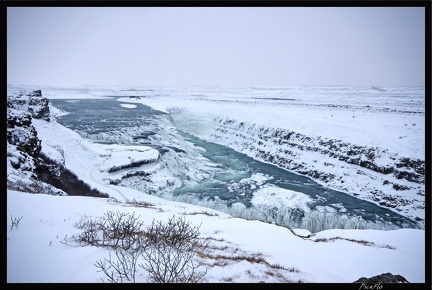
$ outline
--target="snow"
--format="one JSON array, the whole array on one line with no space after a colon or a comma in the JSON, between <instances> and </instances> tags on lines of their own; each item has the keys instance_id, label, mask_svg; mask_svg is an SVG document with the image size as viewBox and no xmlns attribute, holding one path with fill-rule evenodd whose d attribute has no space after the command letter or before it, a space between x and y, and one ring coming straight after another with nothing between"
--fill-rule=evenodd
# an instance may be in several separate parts
<instances>
[{"instance_id":1,"label":"snow","mask_svg":"<svg viewBox=\"0 0 432 290\"><path fill-rule=\"evenodd\" d=\"M114 171L120 167L126 166L132 163L137 163L144 162L149 163L158 159L159 155L158 151L147 146L120 146L115 144L108 146L100 146L107 148L103 154L108 157L103 166L99 167L103 171Z\"/></svg>"},{"instance_id":2,"label":"snow","mask_svg":"<svg viewBox=\"0 0 432 290\"><path fill-rule=\"evenodd\" d=\"M335 106L327 106L327 104L317 104L315 99L306 98L300 101L292 101L267 102L248 99L244 100L240 98L223 100L219 97L209 97L201 99L173 95L173 96L160 96L129 100L145 104L162 111L169 111L174 108L181 109L188 119L185 123L190 124L190 119L194 119L204 124L217 117L230 117L238 120L275 128L284 128L310 136L323 136L327 138L343 140L354 144L374 147L385 148L402 156L423 159L425 150L424 115L420 114L383 114L383 109L378 100L370 100L375 103L367 103L363 106L374 106L369 110L364 110L350 103L353 107L348 110ZM334 105L345 105L347 101L329 99L329 104ZM425 109L420 105L414 109ZM386 108L392 108L390 103ZM424 105L424 95L422 100Z\"/></svg>"},{"instance_id":3,"label":"snow","mask_svg":"<svg viewBox=\"0 0 432 290\"><path fill-rule=\"evenodd\" d=\"M36 282L63 283L73 282L86 283L101 282L106 278L94 265L96 261L108 257L108 249L90 246L80 247L65 244L72 244L68 238L81 232L73 225L84 216L100 217L108 211L138 214L147 227L153 219L165 221L172 216L183 216L195 226L200 226L201 237L213 237L218 247L228 247L222 252L226 257L227 266L208 266L204 282L224 282L231 278L233 282L286 282L265 272L280 273L286 279L296 282L300 280L305 283L350 283L361 277L369 277L388 272L401 275L412 283L425 283L425 230L402 229L387 231L365 230L328 230L320 232L310 238L303 238L296 236L286 228L266 223L233 218L229 215L206 208L164 200L153 196L145 196L144 200L157 205L153 208L136 207L106 199L88 197L54 196L39 194L31 194L8 190L7 195L7 217L22 218L17 228L9 229L12 221L8 220L7 243L7 283L32 283ZM237 256L261 257L270 264L297 269L298 273L269 268L265 263L238 262L233 258ZM113 187L126 195L134 191L117 187ZM328 239L328 242L313 242L319 239ZM370 245L362 244L354 241L368 241Z\"/></svg>"},{"instance_id":4,"label":"snow","mask_svg":"<svg viewBox=\"0 0 432 290\"><path fill-rule=\"evenodd\" d=\"M423 87L382 87L320 86L303 87L299 86L261 86L252 88L166 88L153 94L148 92L141 98L132 98L119 97L119 101L127 101L144 104L158 110L171 113L178 129L202 139L229 147L266 163L263 158L257 158L257 150L291 160L298 164L305 165L307 170L322 172L336 177L329 181L314 180L326 186L378 204L388 195L398 195L410 202L390 209L411 218L424 219L424 185L412 183L394 176L382 174L369 169L351 165L319 151L332 149L321 144L330 141L343 152L355 146L361 146L375 150L375 165L380 166L397 168L396 161L405 158L425 161L425 96ZM300 135L297 139L290 138L288 145L277 143L279 140L268 135L265 141L260 137L262 131L284 130ZM403 192L392 189L393 184L409 187ZM317 151L304 151L300 146L309 146ZM377 188L381 197L377 201ZM286 150L292 153L287 157Z\"/></svg>"},{"instance_id":5,"label":"snow","mask_svg":"<svg viewBox=\"0 0 432 290\"><path fill-rule=\"evenodd\" d=\"M120 104L121 107L128 108L132 109L137 107L137 105L131 104Z\"/></svg>"},{"instance_id":6,"label":"snow","mask_svg":"<svg viewBox=\"0 0 432 290\"><path fill-rule=\"evenodd\" d=\"M267 206L276 207L276 208L289 206L290 207L301 208L306 211L310 209L306 206L307 202L312 202L312 199L308 196L299 192L294 191L280 188L272 185L265 185L259 189L255 192L251 202L258 207L262 205Z\"/></svg>"},{"instance_id":7,"label":"snow","mask_svg":"<svg viewBox=\"0 0 432 290\"><path fill-rule=\"evenodd\" d=\"M168 200L133 189L115 185L109 182L125 171L130 163L143 162L136 170L156 172L155 179L166 183L166 169L160 168L158 151L146 146L109 145L92 143L56 122L32 119L42 143L42 152L63 164L92 187L109 194L110 199L72 196L55 196L7 190L7 282L98 283L107 278L95 267L96 261L109 257L109 249L91 246L72 246L71 236L81 232L74 224L84 217L100 217L108 211L136 213L147 227L155 220L166 221L173 216L184 217L194 225L199 226L202 238L211 238L211 257L196 259L208 270L203 282L258 282L351 283L361 277L370 277L384 273L400 274L412 283L425 283L425 229L369 230L326 230L313 234L303 229L290 229L261 221L240 219L214 209ZM207 94L203 97L186 95L186 90L164 89L151 97L146 89L134 90L134 95L142 95L140 99L120 98L121 106L126 102L143 103L157 109L173 112L174 109L183 112L177 122L192 125L197 121L197 126L190 129L199 136L208 137L214 118L227 117L264 126L278 126L313 136L321 136L325 130L324 136L388 149L401 155L424 160L424 115L409 114L386 117L380 114L381 107L397 108L398 104L389 105L386 98L376 99L373 108L377 112L350 111L329 107L313 107L314 103L321 105L326 102L307 95L297 99L297 105L287 105L290 101L274 101L252 98L263 97L257 94L258 89L245 98L241 98L232 90L226 90L223 95L200 92L196 87L193 95ZM302 194L266 185L258 190L252 200L257 204L276 206L284 203L303 208L308 198ZM43 91L43 96L55 98L85 98L90 90L75 91L59 88ZM127 91L101 90L92 92L92 97L99 98L106 96L127 95ZM241 182L260 184L269 177L255 174ZM154 204L150 207L134 206L132 200ZM8 161L7 174L17 176L17 172ZM8 158L17 155L13 146L7 146ZM12 218L23 217L17 227L11 228ZM141 268L138 282L146 282L147 275ZM334 96L325 100L344 102L344 96ZM290 93L302 94L302 90L293 88ZM237 257L254 257L257 262ZM359 107L365 105L364 100L358 98ZM422 104L412 107L412 110L421 110ZM109 173L116 166L125 168ZM397 93L397 88L393 88L390 92Z\"/></svg>"}]
</instances>

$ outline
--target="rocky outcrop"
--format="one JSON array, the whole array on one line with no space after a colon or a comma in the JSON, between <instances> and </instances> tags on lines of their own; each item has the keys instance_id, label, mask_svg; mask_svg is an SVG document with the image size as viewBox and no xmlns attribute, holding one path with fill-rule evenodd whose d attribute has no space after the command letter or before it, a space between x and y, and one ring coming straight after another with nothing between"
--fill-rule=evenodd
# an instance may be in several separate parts
<instances>
[{"instance_id":1,"label":"rocky outcrop","mask_svg":"<svg viewBox=\"0 0 432 290\"><path fill-rule=\"evenodd\" d=\"M46 121L50 121L50 115L49 102L47 98L42 97L41 89L36 91L34 91L29 94L29 105L28 109L34 118L38 119L42 119Z\"/></svg>"},{"instance_id":2,"label":"rocky outcrop","mask_svg":"<svg viewBox=\"0 0 432 290\"><path fill-rule=\"evenodd\" d=\"M370 278L362 277L352 283L410 283L403 276L399 275L394 275L390 273L383 273L383 274L371 277Z\"/></svg>"},{"instance_id":3,"label":"rocky outcrop","mask_svg":"<svg viewBox=\"0 0 432 290\"><path fill-rule=\"evenodd\" d=\"M48 99L42 96L41 90L38 90L30 92L21 92L14 94L8 95L7 106L9 112L9 109L14 109L18 111L28 112L33 118L38 119L42 119L48 121L50 120L50 114L49 103Z\"/></svg>"},{"instance_id":4,"label":"rocky outcrop","mask_svg":"<svg viewBox=\"0 0 432 290\"><path fill-rule=\"evenodd\" d=\"M7 100L7 158L12 168L8 165L7 180L7 188L10 189L28 192L46 193L56 195L78 195L104 197L109 196L91 188L65 167L51 160L41 153L42 147L42 141L38 138L36 129L32 124L32 119L41 119L47 121L51 120L48 98L42 97L41 90L30 92L22 92L8 95Z\"/></svg>"},{"instance_id":5,"label":"rocky outcrop","mask_svg":"<svg viewBox=\"0 0 432 290\"><path fill-rule=\"evenodd\" d=\"M28 156L37 159L41 149L41 141L37 136L37 131L31 123L33 118L49 121L50 119L50 112L48 99L43 97L41 91L37 90L29 93L21 92L16 95L10 95L7 99L7 139L9 144L16 146L16 149L22 153L25 160ZM12 164L14 168L21 168L20 162Z\"/></svg>"},{"instance_id":6,"label":"rocky outcrop","mask_svg":"<svg viewBox=\"0 0 432 290\"><path fill-rule=\"evenodd\" d=\"M8 111L7 114L7 137L8 143L17 147L17 150L34 158L37 158L41 149L41 140L37 136L37 132L35 128L31 125L31 114L27 112L21 112L15 115L14 112Z\"/></svg>"},{"instance_id":7,"label":"rocky outcrop","mask_svg":"<svg viewBox=\"0 0 432 290\"><path fill-rule=\"evenodd\" d=\"M49 114L48 100L41 101L41 95L39 91L28 94L22 93L8 96L7 101L7 139L9 148L13 148L17 150L8 150L8 157L14 157L9 159L13 168L32 172L34 169L41 150L41 141L37 136L37 132L32 123L32 118L38 117L42 117L46 118L46 112ZM38 104L42 104L46 102L46 108L42 108L42 105L35 105ZM45 112L44 115L40 112Z\"/></svg>"}]
</instances>

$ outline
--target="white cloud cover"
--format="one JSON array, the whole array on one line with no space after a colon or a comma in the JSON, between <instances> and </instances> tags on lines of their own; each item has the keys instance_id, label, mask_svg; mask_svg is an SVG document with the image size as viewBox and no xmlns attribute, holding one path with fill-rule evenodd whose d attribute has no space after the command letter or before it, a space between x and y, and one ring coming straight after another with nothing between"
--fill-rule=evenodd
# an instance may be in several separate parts
<instances>
[{"instance_id":1,"label":"white cloud cover","mask_svg":"<svg viewBox=\"0 0 432 290\"><path fill-rule=\"evenodd\" d=\"M393 3L388 3L389 7L7 7L7 82L14 84L53 85L72 86L87 84L114 85L231 85L235 86L261 84L306 85L424 85L425 58L425 28L425 7L392 7Z\"/></svg>"}]
</instances>

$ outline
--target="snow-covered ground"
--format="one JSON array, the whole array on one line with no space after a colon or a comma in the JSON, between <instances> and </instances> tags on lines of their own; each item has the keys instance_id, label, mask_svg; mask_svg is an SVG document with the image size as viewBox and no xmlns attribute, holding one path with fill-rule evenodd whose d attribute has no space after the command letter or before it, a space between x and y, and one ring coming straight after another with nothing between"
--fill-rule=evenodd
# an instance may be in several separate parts
<instances>
[{"instance_id":1,"label":"snow-covered ground","mask_svg":"<svg viewBox=\"0 0 432 290\"><path fill-rule=\"evenodd\" d=\"M412 283L425 283L425 230L403 229L387 231L367 230L328 230L320 232L309 238L298 237L286 228L258 221L251 221L235 218L221 212L188 204L169 201L122 187L111 186L109 192L116 191L126 196L140 196L146 201L155 205L147 208L100 198L57 196L24 193L8 190L7 197L7 283L35 283L40 282L66 283L70 282L89 283L107 281L107 277L94 265L97 261L109 258L109 249L90 246L80 247L73 244L71 237L82 232L73 225L84 217L99 218L109 211L136 214L147 227L155 220L166 221L173 216L183 217L194 226L200 226L200 233L203 238L211 238L213 249L209 252L218 258L198 259L208 271L203 282L223 283L228 282L245 282L256 283L260 281L279 283L288 282L321 283L351 283L362 277L370 277L388 272L401 275ZM146 282L147 275L145 271L139 269L136 282ZM16 228L10 229L12 219L23 217ZM305 234L302 230L298 234Z\"/></svg>"},{"instance_id":2,"label":"snow-covered ground","mask_svg":"<svg viewBox=\"0 0 432 290\"><path fill-rule=\"evenodd\" d=\"M42 143L42 152L65 165L91 186L110 195L109 199L31 194L8 190L7 201L8 228L7 237L7 282L100 282L104 275L94 266L95 262L108 256L108 249L93 247L76 247L69 245L71 236L80 231L73 225L83 216L100 217L107 211L136 212L148 226L153 219L165 221L174 215L183 217L200 227L201 234L212 241L211 254L224 262L210 258L197 261L208 270L204 282L327 282L350 283L361 277L369 277L388 272L404 276L409 282L425 283L425 231L420 229L404 229L384 231L370 230L325 230L312 235L306 230L293 230L262 222L239 219L215 210L184 203L170 201L129 188L112 184L112 174L121 175L128 164L140 163L134 170L155 173L153 178L163 184L169 174L158 162L158 151L146 146L128 146L96 144L82 138L76 133L60 125L54 120L48 121L32 119ZM374 104L360 98L355 100L359 106L350 104L348 108L328 106L339 100L338 106L343 104L344 96L334 96L326 101L312 97L313 93L302 98L295 94L296 104L290 105L292 101L268 99L276 98L274 92L260 98L259 90L251 90L248 95L239 96L237 90L201 92L198 88L111 89L73 91L57 88L34 88L43 90L43 96L50 98L88 97L87 92L91 91L93 97L114 96L136 96L140 98L120 98L122 103L141 102L154 108L171 112L179 128L203 138L224 144L238 150L249 152L235 143L234 132L224 135L233 137L224 139L216 134L215 125L221 120L234 119L233 123L246 122L265 127L287 129L312 138L324 137L364 146L374 146L389 152L391 157L404 157L424 160L424 100L420 92L411 99L391 104L389 98L377 98ZM267 186L260 189L255 198L257 203L303 203L306 197L300 194L283 192L275 195L278 191ZM408 216L424 217L424 195L417 196L410 190L405 198L422 205L423 209L407 207ZM353 178L350 189L366 199L357 188L366 184ZM150 207L138 207L131 205L132 200L151 203ZM22 217L18 227L11 228L12 219ZM141 272L138 279L141 283L146 281L147 273ZM8 162L8 176L17 172ZM349 178L354 177L347 166L347 171L339 169ZM299 158L306 158L308 154L299 152ZM366 104L371 112L364 117ZM254 176L257 182L264 177ZM418 186L424 192L424 183ZM253 257L258 259L241 258L237 257ZM411 108L404 102L412 103Z\"/></svg>"}]
</instances>

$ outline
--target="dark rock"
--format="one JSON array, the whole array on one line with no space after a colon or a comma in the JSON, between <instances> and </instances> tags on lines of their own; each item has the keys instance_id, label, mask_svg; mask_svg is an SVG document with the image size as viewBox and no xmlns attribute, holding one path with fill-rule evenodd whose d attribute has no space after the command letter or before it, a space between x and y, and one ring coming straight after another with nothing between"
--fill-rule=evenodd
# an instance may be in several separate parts
<instances>
[{"instance_id":1,"label":"dark rock","mask_svg":"<svg viewBox=\"0 0 432 290\"><path fill-rule=\"evenodd\" d=\"M37 132L35 128L31 125L27 125L29 120L24 114L24 117L16 116L10 119L8 118L7 125L8 123L7 135L7 139L9 144L16 146L19 151L26 153L32 157L36 158L41 150L41 140L37 136Z\"/></svg>"},{"instance_id":2,"label":"dark rock","mask_svg":"<svg viewBox=\"0 0 432 290\"><path fill-rule=\"evenodd\" d=\"M34 97L42 97L42 93L41 90L37 90L33 91L29 93L29 96Z\"/></svg>"},{"instance_id":3,"label":"dark rock","mask_svg":"<svg viewBox=\"0 0 432 290\"><path fill-rule=\"evenodd\" d=\"M37 132L35 128L31 125L32 116L31 112L27 111L20 111L18 108L22 105L22 101L24 96L21 95L17 97L8 96L7 125L7 139L9 144L16 146L17 150L27 154L33 158L37 158L41 149L41 140L37 136ZM39 93L37 91L33 93L36 95ZM30 97L30 93L27 97Z\"/></svg>"},{"instance_id":4,"label":"dark rock","mask_svg":"<svg viewBox=\"0 0 432 290\"><path fill-rule=\"evenodd\" d=\"M27 109L26 105L28 101L29 95L25 95L23 93L13 96L8 96L7 103L7 138L8 146L16 147L16 151L8 152L8 160L14 169L20 170L22 172L30 172L31 176L35 176L34 169L36 165L36 161L42 148L41 141L37 136L37 132L32 123L32 114L24 109Z\"/></svg>"},{"instance_id":5,"label":"dark rock","mask_svg":"<svg viewBox=\"0 0 432 290\"><path fill-rule=\"evenodd\" d=\"M40 90L36 91L35 91L30 94L29 104L29 108L28 109L34 118L38 119L42 119L46 121L50 121L50 115L49 102L47 98L43 98Z\"/></svg>"},{"instance_id":6,"label":"dark rock","mask_svg":"<svg viewBox=\"0 0 432 290\"><path fill-rule=\"evenodd\" d=\"M7 108L14 109L18 111L24 112L28 114L29 113L32 118L41 119L48 121L50 120L50 115L49 102L47 98L42 97L42 92L39 90L29 92L21 92L15 95L8 95L7 100Z\"/></svg>"},{"instance_id":7,"label":"dark rock","mask_svg":"<svg viewBox=\"0 0 432 290\"><path fill-rule=\"evenodd\" d=\"M390 273L383 273L383 274L375 276L368 278L362 277L352 283L410 283L403 276L399 275L394 275Z\"/></svg>"},{"instance_id":8,"label":"dark rock","mask_svg":"<svg viewBox=\"0 0 432 290\"><path fill-rule=\"evenodd\" d=\"M7 115L7 128L13 128L17 127L30 126L32 118L30 113L29 112L25 112L8 110Z\"/></svg>"}]
</instances>

